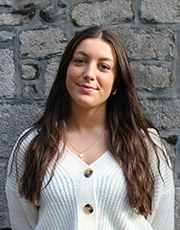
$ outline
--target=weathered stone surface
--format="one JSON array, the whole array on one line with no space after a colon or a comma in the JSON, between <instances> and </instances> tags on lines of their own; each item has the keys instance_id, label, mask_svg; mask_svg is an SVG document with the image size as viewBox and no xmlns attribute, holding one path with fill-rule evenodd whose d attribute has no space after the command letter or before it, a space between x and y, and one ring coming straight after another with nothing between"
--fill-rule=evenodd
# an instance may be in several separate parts
<instances>
[{"instance_id":1,"label":"weathered stone surface","mask_svg":"<svg viewBox=\"0 0 180 230\"><path fill-rule=\"evenodd\" d=\"M174 59L176 54L175 47L174 32L171 30L166 30L144 29L115 29L114 31L118 36L125 48L129 57L132 59L144 59L165 60L172 60Z\"/></svg>"},{"instance_id":2,"label":"weathered stone surface","mask_svg":"<svg viewBox=\"0 0 180 230\"><path fill-rule=\"evenodd\" d=\"M7 104L3 105L0 105L0 125L1 129L0 138L0 147L1 145L0 152L0 157L8 157L12 150L12 148L21 132L26 128L32 125L38 118L42 112L43 108L43 107L38 105L34 103L35 104L27 104L11 105Z\"/></svg>"},{"instance_id":3,"label":"weathered stone surface","mask_svg":"<svg viewBox=\"0 0 180 230\"><path fill-rule=\"evenodd\" d=\"M7 212L8 210L7 206L7 202L5 198L4 200L5 194L5 188L6 176L6 172L7 160L1 160L0 163L0 212Z\"/></svg>"},{"instance_id":4,"label":"weathered stone surface","mask_svg":"<svg viewBox=\"0 0 180 230\"><path fill-rule=\"evenodd\" d=\"M98 24L99 25L117 24L124 21L132 21L134 17L134 14L132 8L132 1L130 0L122 0L120 4L118 0L109 0L111 1L107 1L97 2L93 4L87 3L81 3L75 6L72 10L72 19L76 25L81 26L89 26Z\"/></svg>"},{"instance_id":5,"label":"weathered stone surface","mask_svg":"<svg viewBox=\"0 0 180 230\"><path fill-rule=\"evenodd\" d=\"M58 68L59 64L59 61L55 60L50 60L47 65L46 69L45 80L45 94L46 98L48 96L52 85L54 80L57 73Z\"/></svg>"},{"instance_id":6,"label":"weathered stone surface","mask_svg":"<svg viewBox=\"0 0 180 230\"><path fill-rule=\"evenodd\" d=\"M53 22L59 20L65 20L66 18L66 5L62 3L58 2L60 3L56 2L58 3L54 3L47 6L42 10L40 12L40 16L44 21L49 22Z\"/></svg>"},{"instance_id":7,"label":"weathered stone surface","mask_svg":"<svg viewBox=\"0 0 180 230\"><path fill-rule=\"evenodd\" d=\"M20 7L14 10L10 13L4 13L0 14L0 25L21 25L30 22L33 17L35 13L35 6L32 2L32 4L29 4L22 7Z\"/></svg>"},{"instance_id":8,"label":"weathered stone surface","mask_svg":"<svg viewBox=\"0 0 180 230\"><path fill-rule=\"evenodd\" d=\"M31 80L37 79L38 77L38 69L39 71L38 66L37 64L29 63L27 64L23 64L22 67L22 73L21 77L24 79Z\"/></svg>"},{"instance_id":9,"label":"weathered stone surface","mask_svg":"<svg viewBox=\"0 0 180 230\"><path fill-rule=\"evenodd\" d=\"M163 99L145 99L141 101L147 112L150 116L155 126L161 129L173 129L171 128L179 129L180 127L180 115L179 117L180 111L180 99L169 100Z\"/></svg>"},{"instance_id":10,"label":"weathered stone surface","mask_svg":"<svg viewBox=\"0 0 180 230\"><path fill-rule=\"evenodd\" d=\"M0 16L0 25L15 25L22 24L22 22L25 23L29 22L29 19L25 16L14 14L16 15L14 15L10 13L2 13Z\"/></svg>"},{"instance_id":11,"label":"weathered stone surface","mask_svg":"<svg viewBox=\"0 0 180 230\"><path fill-rule=\"evenodd\" d=\"M131 63L131 65L134 76L136 86L139 90L143 89L151 91L156 91L161 92L166 90L170 87L171 87L173 79L173 75L172 70L168 67L164 65L159 66L153 65L145 65L138 63Z\"/></svg>"},{"instance_id":12,"label":"weathered stone surface","mask_svg":"<svg viewBox=\"0 0 180 230\"><path fill-rule=\"evenodd\" d=\"M10 226L9 216L8 212L4 212L0 213L0 226L2 230L11 230L11 228L7 228Z\"/></svg>"},{"instance_id":13,"label":"weathered stone surface","mask_svg":"<svg viewBox=\"0 0 180 230\"><path fill-rule=\"evenodd\" d=\"M9 40L13 40L13 37L16 35L12 32L8 31L0 31L0 42L9 41Z\"/></svg>"},{"instance_id":14,"label":"weathered stone surface","mask_svg":"<svg viewBox=\"0 0 180 230\"><path fill-rule=\"evenodd\" d=\"M0 0L0 6L12 6L13 2L13 0Z\"/></svg>"},{"instance_id":15,"label":"weathered stone surface","mask_svg":"<svg viewBox=\"0 0 180 230\"><path fill-rule=\"evenodd\" d=\"M36 89L36 85L25 85L25 87L23 89L23 97L30 99L40 99L40 98Z\"/></svg>"},{"instance_id":16,"label":"weathered stone surface","mask_svg":"<svg viewBox=\"0 0 180 230\"><path fill-rule=\"evenodd\" d=\"M176 159L176 150L174 145L173 144L169 144L163 137L164 136L161 136L163 143L167 151L167 152L169 155L171 161L171 165L173 168L174 170ZM174 180L177 176L176 173L174 173Z\"/></svg>"},{"instance_id":17,"label":"weathered stone surface","mask_svg":"<svg viewBox=\"0 0 180 230\"><path fill-rule=\"evenodd\" d=\"M175 174L175 185L179 187L180 187L180 139L179 137L178 142L176 145L176 158L174 166ZM180 211L180 206L179 209Z\"/></svg>"},{"instance_id":18,"label":"weathered stone surface","mask_svg":"<svg viewBox=\"0 0 180 230\"><path fill-rule=\"evenodd\" d=\"M15 68L13 58L13 53L11 50L7 49L0 49L0 80L1 84L0 91L0 97L6 96L4 97L10 98L14 96L15 92L15 85L14 78Z\"/></svg>"},{"instance_id":19,"label":"weathered stone surface","mask_svg":"<svg viewBox=\"0 0 180 230\"><path fill-rule=\"evenodd\" d=\"M175 73L176 79L175 77L174 92L176 92L178 96L179 94L180 96L180 30L179 30L177 31L176 32L176 41L177 53L177 57L175 61Z\"/></svg>"},{"instance_id":20,"label":"weathered stone surface","mask_svg":"<svg viewBox=\"0 0 180 230\"><path fill-rule=\"evenodd\" d=\"M172 1L168 0L164 0L158 1L160 0L154 0L152 3L152 0L142 0L141 3L141 19L146 22L150 22L167 23L179 23L180 21L180 1L178 0L174 0Z\"/></svg>"},{"instance_id":21,"label":"weathered stone surface","mask_svg":"<svg viewBox=\"0 0 180 230\"><path fill-rule=\"evenodd\" d=\"M48 58L54 55L58 55L62 53L66 44L67 40L63 32L59 27L55 28L51 27L47 29L44 29L24 31L20 34L21 48L20 46L21 52L21 54L23 58L29 57L36 58Z\"/></svg>"},{"instance_id":22,"label":"weathered stone surface","mask_svg":"<svg viewBox=\"0 0 180 230\"><path fill-rule=\"evenodd\" d=\"M175 198L175 230L179 230L180 228L180 187L178 188L176 188L175 193L176 193Z\"/></svg>"}]
</instances>

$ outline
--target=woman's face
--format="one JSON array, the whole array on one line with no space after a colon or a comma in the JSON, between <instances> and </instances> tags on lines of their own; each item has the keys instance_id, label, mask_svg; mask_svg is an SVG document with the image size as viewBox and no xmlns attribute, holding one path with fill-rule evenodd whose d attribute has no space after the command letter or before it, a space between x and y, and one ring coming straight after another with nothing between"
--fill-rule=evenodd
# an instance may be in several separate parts
<instances>
[{"instance_id":1,"label":"woman's face","mask_svg":"<svg viewBox=\"0 0 180 230\"><path fill-rule=\"evenodd\" d=\"M111 47L108 43L98 38L87 38L80 43L76 49L68 66L66 78L66 86L71 99L71 105L81 107L88 109L104 106L105 108L107 99L112 92L113 86L115 80L116 72L116 63L115 56Z\"/></svg>"}]
</instances>

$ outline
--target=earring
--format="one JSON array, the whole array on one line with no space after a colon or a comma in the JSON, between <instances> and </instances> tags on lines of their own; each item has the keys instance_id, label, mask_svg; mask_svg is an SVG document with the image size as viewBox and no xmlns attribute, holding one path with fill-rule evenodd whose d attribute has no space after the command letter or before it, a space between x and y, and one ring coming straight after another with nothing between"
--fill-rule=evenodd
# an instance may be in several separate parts
<instances>
[{"instance_id":1,"label":"earring","mask_svg":"<svg viewBox=\"0 0 180 230\"><path fill-rule=\"evenodd\" d=\"M117 91L116 87L114 90L113 88L112 95L115 95Z\"/></svg>"}]
</instances>

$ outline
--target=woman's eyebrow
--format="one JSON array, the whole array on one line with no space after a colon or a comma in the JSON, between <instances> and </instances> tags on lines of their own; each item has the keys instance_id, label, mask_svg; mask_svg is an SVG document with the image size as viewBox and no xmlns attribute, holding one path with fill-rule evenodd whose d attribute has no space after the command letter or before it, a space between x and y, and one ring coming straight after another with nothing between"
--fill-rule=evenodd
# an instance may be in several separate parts
<instances>
[{"instance_id":1,"label":"woman's eyebrow","mask_svg":"<svg viewBox=\"0 0 180 230\"><path fill-rule=\"evenodd\" d=\"M89 57L89 55L83 51L78 50L80 51L75 51L74 54L80 54L86 57ZM101 57L103 58L99 58L99 60L104 61L109 61L114 62L114 60L108 57Z\"/></svg>"}]
</instances>

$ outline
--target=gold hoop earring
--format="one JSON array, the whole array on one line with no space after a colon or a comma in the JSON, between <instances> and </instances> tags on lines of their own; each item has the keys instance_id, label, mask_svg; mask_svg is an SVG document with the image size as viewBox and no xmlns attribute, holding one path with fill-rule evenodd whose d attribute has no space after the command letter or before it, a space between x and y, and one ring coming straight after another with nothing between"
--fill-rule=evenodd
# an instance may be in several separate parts
<instances>
[{"instance_id":1,"label":"gold hoop earring","mask_svg":"<svg viewBox=\"0 0 180 230\"><path fill-rule=\"evenodd\" d=\"M113 88L112 95L115 95L117 91L116 87L114 90Z\"/></svg>"}]
</instances>

